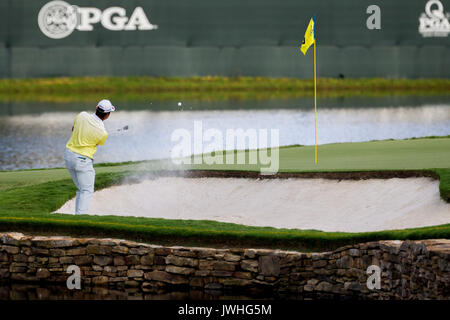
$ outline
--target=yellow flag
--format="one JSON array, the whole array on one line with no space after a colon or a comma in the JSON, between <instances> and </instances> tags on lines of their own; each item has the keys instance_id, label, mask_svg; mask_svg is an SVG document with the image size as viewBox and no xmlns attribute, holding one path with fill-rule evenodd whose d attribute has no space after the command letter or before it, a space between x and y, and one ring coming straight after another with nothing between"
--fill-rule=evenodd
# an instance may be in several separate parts
<instances>
[{"instance_id":1,"label":"yellow flag","mask_svg":"<svg viewBox=\"0 0 450 320\"><path fill-rule=\"evenodd\" d=\"M315 41L315 19L313 16L310 21L308 26L301 46L300 49L304 55L305 55L308 49Z\"/></svg>"}]
</instances>

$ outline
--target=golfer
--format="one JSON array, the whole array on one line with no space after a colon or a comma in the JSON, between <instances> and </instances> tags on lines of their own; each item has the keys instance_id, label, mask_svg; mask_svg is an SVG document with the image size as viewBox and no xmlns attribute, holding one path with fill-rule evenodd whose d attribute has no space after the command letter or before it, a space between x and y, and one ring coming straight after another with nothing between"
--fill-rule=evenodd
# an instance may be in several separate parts
<instances>
[{"instance_id":1,"label":"golfer","mask_svg":"<svg viewBox=\"0 0 450 320\"><path fill-rule=\"evenodd\" d=\"M104 99L99 102L96 108L96 112L91 114L87 112L82 112L77 115L74 120L72 130L72 135L66 145L65 155L64 153L65 164L70 173L74 183L77 188L76 197L76 205L75 214L86 214L94 191L95 172L93 166L93 158L98 145L104 145L108 135L103 123L110 116L110 112L115 111L115 108L109 100Z\"/></svg>"}]
</instances>

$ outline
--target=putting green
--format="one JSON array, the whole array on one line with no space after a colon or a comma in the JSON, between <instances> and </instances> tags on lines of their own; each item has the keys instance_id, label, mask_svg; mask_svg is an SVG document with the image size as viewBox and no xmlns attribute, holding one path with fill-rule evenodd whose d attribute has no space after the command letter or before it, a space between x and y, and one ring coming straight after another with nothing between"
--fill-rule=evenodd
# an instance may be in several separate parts
<instances>
[{"instance_id":1,"label":"putting green","mask_svg":"<svg viewBox=\"0 0 450 320\"><path fill-rule=\"evenodd\" d=\"M325 171L394 170L407 170L437 168L450 168L450 138L437 138L435 139L424 139L380 141L357 143L343 143L322 145L318 146L318 163L314 164L314 146L300 147L280 147L280 172ZM259 165L195 165L194 168L219 170L223 169L234 170L259 170Z\"/></svg>"},{"instance_id":2,"label":"putting green","mask_svg":"<svg viewBox=\"0 0 450 320\"><path fill-rule=\"evenodd\" d=\"M381 170L415 170L437 168L450 168L450 138L445 138L401 140L330 144L318 146L318 164L314 164L314 146L301 146L283 147L279 148L280 156L280 172L329 171L358 171ZM29 170L0 172L0 191L21 186L25 186L71 178L68 171L63 168L55 169ZM141 170L156 170L164 168L164 162L154 161L147 161L142 163L128 163L121 165L106 165L96 166L96 174ZM255 171L259 170L259 165L225 165L202 165L184 166L188 168L211 170L236 170ZM182 169L182 167L172 166L172 169ZM256 151L244 151L247 153Z\"/></svg>"}]
</instances>

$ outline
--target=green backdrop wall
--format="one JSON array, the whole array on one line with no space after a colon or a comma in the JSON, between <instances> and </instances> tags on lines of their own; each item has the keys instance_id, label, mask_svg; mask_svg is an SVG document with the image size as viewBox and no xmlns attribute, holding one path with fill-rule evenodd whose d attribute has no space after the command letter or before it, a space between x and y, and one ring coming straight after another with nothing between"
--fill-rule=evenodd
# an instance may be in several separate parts
<instances>
[{"instance_id":1,"label":"green backdrop wall","mask_svg":"<svg viewBox=\"0 0 450 320\"><path fill-rule=\"evenodd\" d=\"M64 39L52 39L43 34L38 24L39 11L49 0L0 0L0 77L28 77L106 75L150 75L155 76L238 75L309 78L313 76L313 53L311 49L304 57L298 48L311 16L315 14L317 25L317 56L319 76L334 77L341 75L348 77L450 77L450 37L423 37L418 31L420 15L424 13L427 0L265 0L68 0L71 5L82 7L95 7L101 10L111 7L124 7L129 18L135 7L142 7L150 23L158 26L157 30L109 31L99 23L93 24L93 31L74 31ZM366 10L371 3L381 7L381 30L369 30L366 26L367 15ZM441 0L445 12L450 13L450 5L447 0Z\"/></svg>"}]
</instances>

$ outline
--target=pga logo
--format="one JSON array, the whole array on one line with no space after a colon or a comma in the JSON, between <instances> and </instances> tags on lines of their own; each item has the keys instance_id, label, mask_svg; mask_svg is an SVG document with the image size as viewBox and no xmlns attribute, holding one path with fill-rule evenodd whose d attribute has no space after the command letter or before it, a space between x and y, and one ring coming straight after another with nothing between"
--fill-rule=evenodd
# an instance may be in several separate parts
<instances>
[{"instance_id":1,"label":"pga logo","mask_svg":"<svg viewBox=\"0 0 450 320\"><path fill-rule=\"evenodd\" d=\"M110 7L103 10L93 7L79 7L75 5L71 5L64 1L51 1L44 5L41 9L38 15L38 24L41 31L48 37L54 39L61 39L70 35L75 29L79 31L91 31L94 29L93 25L99 23L105 28L112 31L155 30L158 29L158 26L150 23L142 7L136 7L129 18L124 7Z\"/></svg>"}]
</instances>

